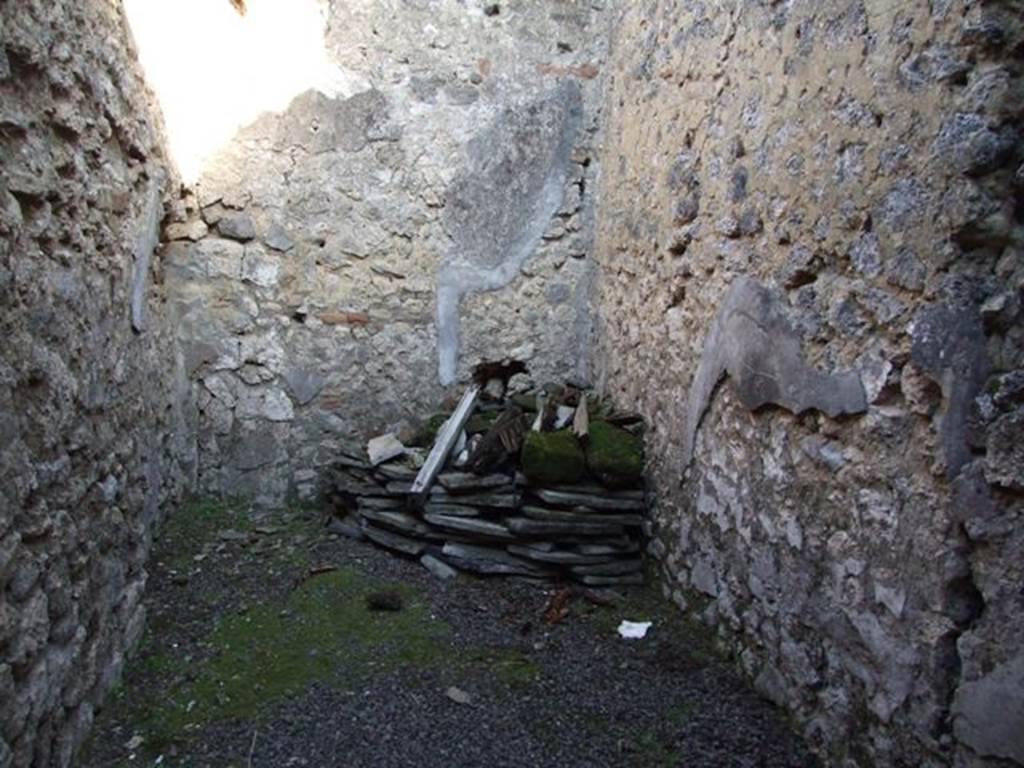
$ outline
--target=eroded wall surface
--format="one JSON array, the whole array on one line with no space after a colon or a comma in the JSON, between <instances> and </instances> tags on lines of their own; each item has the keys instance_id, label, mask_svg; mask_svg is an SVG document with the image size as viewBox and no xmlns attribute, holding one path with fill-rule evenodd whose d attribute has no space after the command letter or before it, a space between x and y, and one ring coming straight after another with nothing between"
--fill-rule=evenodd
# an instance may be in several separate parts
<instances>
[{"instance_id":1,"label":"eroded wall surface","mask_svg":"<svg viewBox=\"0 0 1024 768\"><path fill-rule=\"evenodd\" d=\"M600 2L343 2L327 3L325 46L355 92L335 97L313 89L299 95L284 113L265 113L214 158L164 233L171 288L190 375L195 382L200 411L200 488L272 504L316 494L318 469L332 461L338 450L389 429L406 436L439 406L447 385L466 381L475 363L509 358L524 361L539 382L587 374L593 199L597 169L594 144L602 106L608 15Z\"/></svg>"},{"instance_id":2,"label":"eroded wall surface","mask_svg":"<svg viewBox=\"0 0 1024 768\"><path fill-rule=\"evenodd\" d=\"M650 0L623 5L613 37L609 114L598 213L600 379L623 405L638 407L650 422L648 445L657 507L652 547L672 596L714 626L765 695L795 712L812 745L834 765L1006 765L1024 763L1024 659L1022 655L1024 374L1021 94L1022 7L1017 2L673 2Z\"/></svg>"},{"instance_id":3,"label":"eroded wall surface","mask_svg":"<svg viewBox=\"0 0 1024 768\"><path fill-rule=\"evenodd\" d=\"M183 402L189 391L161 298L159 261L154 255L167 185L158 124L150 116L151 101L134 60L119 4L105 0L63 2L16 0L0 5L0 766L65 765L89 728L95 708L120 674L125 655L138 639L145 619L140 601L146 578L145 564L151 533L165 500L176 495L188 478L190 443Z\"/></svg>"}]
</instances>

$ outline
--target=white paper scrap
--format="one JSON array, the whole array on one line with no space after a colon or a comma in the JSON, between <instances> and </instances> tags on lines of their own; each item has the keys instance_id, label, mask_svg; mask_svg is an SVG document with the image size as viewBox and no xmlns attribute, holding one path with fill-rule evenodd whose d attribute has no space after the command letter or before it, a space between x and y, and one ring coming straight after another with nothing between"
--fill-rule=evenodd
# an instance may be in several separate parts
<instances>
[{"instance_id":1,"label":"white paper scrap","mask_svg":"<svg viewBox=\"0 0 1024 768\"><path fill-rule=\"evenodd\" d=\"M652 622L633 622L623 620L618 628L618 632L621 637L628 639L643 639L652 625Z\"/></svg>"}]
</instances>

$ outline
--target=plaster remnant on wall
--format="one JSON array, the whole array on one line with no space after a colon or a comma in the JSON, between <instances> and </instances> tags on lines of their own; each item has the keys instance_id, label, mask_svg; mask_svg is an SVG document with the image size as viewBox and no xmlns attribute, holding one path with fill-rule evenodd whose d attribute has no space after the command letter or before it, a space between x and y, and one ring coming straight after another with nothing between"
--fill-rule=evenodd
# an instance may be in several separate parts
<instances>
[{"instance_id":1,"label":"plaster remnant on wall","mask_svg":"<svg viewBox=\"0 0 1024 768\"><path fill-rule=\"evenodd\" d=\"M148 188L145 205L135 246L131 298L131 320L133 329L138 333L145 331L147 318L146 299L152 256L159 242L162 210L160 185L155 181L151 181Z\"/></svg>"},{"instance_id":2,"label":"plaster remnant on wall","mask_svg":"<svg viewBox=\"0 0 1024 768\"><path fill-rule=\"evenodd\" d=\"M867 410L867 400L860 376L855 372L828 374L807 366L802 352L800 337L787 317L782 303L767 287L747 277L739 277L733 282L721 303L704 342L703 351L688 397L683 458L683 471L690 465L697 431L718 383L726 373L731 378L741 403L752 411L766 405L778 405L797 415L813 408L833 417L862 413Z\"/></svg>"},{"instance_id":3,"label":"plaster remnant on wall","mask_svg":"<svg viewBox=\"0 0 1024 768\"><path fill-rule=\"evenodd\" d=\"M469 293L499 290L512 282L540 243L550 221L561 205L573 147L582 119L582 98L578 85L565 81L542 98L519 109L506 109L489 127L469 142L467 169L453 181L447 192L443 226L453 242L437 273L437 302L439 379L446 386L455 382L459 347L459 301Z\"/></svg>"},{"instance_id":4,"label":"plaster remnant on wall","mask_svg":"<svg viewBox=\"0 0 1024 768\"><path fill-rule=\"evenodd\" d=\"M951 480L971 458L967 437L967 423L973 401L980 391L989 375L990 365L985 347L985 336L980 317L976 310L956 309L942 305L927 307L917 314L911 328L911 360L930 376L941 388L946 405L943 413L938 416L947 474Z\"/></svg>"}]
</instances>

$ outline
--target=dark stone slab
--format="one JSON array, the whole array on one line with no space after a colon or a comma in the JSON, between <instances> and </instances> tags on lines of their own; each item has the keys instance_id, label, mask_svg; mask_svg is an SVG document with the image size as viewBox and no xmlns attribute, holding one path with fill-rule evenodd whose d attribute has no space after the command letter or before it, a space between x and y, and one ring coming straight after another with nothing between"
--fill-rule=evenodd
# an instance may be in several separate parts
<instances>
[{"instance_id":1,"label":"dark stone slab","mask_svg":"<svg viewBox=\"0 0 1024 768\"><path fill-rule=\"evenodd\" d=\"M645 579L642 573L629 574L616 576L587 575L578 577L578 580L587 586L599 587L620 586L637 586L645 584Z\"/></svg>"},{"instance_id":2,"label":"dark stone slab","mask_svg":"<svg viewBox=\"0 0 1024 768\"><path fill-rule=\"evenodd\" d=\"M357 480L353 478L347 478L335 477L333 484L333 488L339 492L359 497L385 497L389 495L385 487L370 482Z\"/></svg>"},{"instance_id":3,"label":"dark stone slab","mask_svg":"<svg viewBox=\"0 0 1024 768\"><path fill-rule=\"evenodd\" d=\"M632 554L640 551L640 544L636 541L621 541L615 544L593 543L583 543L576 546L576 550L584 554L590 554L623 555Z\"/></svg>"},{"instance_id":4,"label":"dark stone slab","mask_svg":"<svg viewBox=\"0 0 1024 768\"><path fill-rule=\"evenodd\" d=\"M862 413L867 409L866 395L859 374L853 371L835 374L824 373L807 365L803 356L800 336L787 317L784 303L769 289L753 279L741 276L735 280L723 299L705 339L701 359L690 390L687 406L683 453L683 471L689 466L698 429L718 383L726 373L731 377L740 402L751 411L769 404L777 405L797 414L813 409L821 411L832 417Z\"/></svg>"},{"instance_id":5,"label":"dark stone slab","mask_svg":"<svg viewBox=\"0 0 1024 768\"><path fill-rule=\"evenodd\" d=\"M358 506L360 510L366 509L377 510L399 510L404 509L405 505L402 499L387 497L367 497L358 498Z\"/></svg>"},{"instance_id":6,"label":"dark stone slab","mask_svg":"<svg viewBox=\"0 0 1024 768\"><path fill-rule=\"evenodd\" d=\"M380 510L360 508L359 514L363 519L410 537L439 540L443 538L441 534L417 517L401 511Z\"/></svg>"},{"instance_id":7,"label":"dark stone slab","mask_svg":"<svg viewBox=\"0 0 1024 768\"><path fill-rule=\"evenodd\" d=\"M592 484L585 485L570 485L554 486L544 489L552 491L618 499L624 499L643 502L646 494L642 488L632 489L610 489L600 485Z\"/></svg>"},{"instance_id":8,"label":"dark stone slab","mask_svg":"<svg viewBox=\"0 0 1024 768\"><path fill-rule=\"evenodd\" d=\"M578 552L557 549L549 551L534 548L524 545L508 545L507 550L512 554L532 560L557 565L587 565L602 564L614 561L613 557L606 555L585 555Z\"/></svg>"},{"instance_id":9,"label":"dark stone slab","mask_svg":"<svg viewBox=\"0 0 1024 768\"><path fill-rule=\"evenodd\" d=\"M612 524L626 526L640 526L643 521L643 516L636 514L599 513L587 508L578 508L571 510L558 510L533 506L524 506L521 511L527 517L541 521L577 524Z\"/></svg>"},{"instance_id":10,"label":"dark stone slab","mask_svg":"<svg viewBox=\"0 0 1024 768\"><path fill-rule=\"evenodd\" d=\"M597 536L619 535L624 533L623 527L619 525L604 523L575 522L571 523L541 521L528 518L506 518L506 524L511 531L521 537Z\"/></svg>"},{"instance_id":11,"label":"dark stone slab","mask_svg":"<svg viewBox=\"0 0 1024 768\"><path fill-rule=\"evenodd\" d=\"M614 562L589 565L573 566L570 570L575 574L581 576L618 576L642 572L643 568L643 563L641 559L637 558L620 560Z\"/></svg>"},{"instance_id":12,"label":"dark stone slab","mask_svg":"<svg viewBox=\"0 0 1024 768\"><path fill-rule=\"evenodd\" d=\"M335 459L335 463L343 466L365 471L369 472L372 468L371 464L367 461L356 457L348 456L340 453Z\"/></svg>"},{"instance_id":13,"label":"dark stone slab","mask_svg":"<svg viewBox=\"0 0 1024 768\"><path fill-rule=\"evenodd\" d=\"M478 517L481 513L479 509L474 507L453 504L433 503L429 503L424 506L424 513L443 515L457 517Z\"/></svg>"},{"instance_id":14,"label":"dark stone slab","mask_svg":"<svg viewBox=\"0 0 1024 768\"><path fill-rule=\"evenodd\" d=\"M442 559L433 555L428 553L423 555L420 559L422 565L435 576L443 581L448 581L457 577L457 572L452 568Z\"/></svg>"},{"instance_id":15,"label":"dark stone slab","mask_svg":"<svg viewBox=\"0 0 1024 768\"><path fill-rule=\"evenodd\" d=\"M451 494L472 493L497 489L512 490L512 480L508 475L496 474L481 476L469 473L445 473L438 476L438 483Z\"/></svg>"},{"instance_id":16,"label":"dark stone slab","mask_svg":"<svg viewBox=\"0 0 1024 768\"><path fill-rule=\"evenodd\" d=\"M416 479L418 471L400 465L390 464L380 464L375 469L375 475L382 478L387 481L400 481L410 483Z\"/></svg>"},{"instance_id":17,"label":"dark stone slab","mask_svg":"<svg viewBox=\"0 0 1024 768\"><path fill-rule=\"evenodd\" d=\"M376 544L395 551L412 556L418 557L426 551L428 545L424 542L409 538L405 536L385 530L369 524L364 521L363 530L367 537Z\"/></svg>"},{"instance_id":18,"label":"dark stone slab","mask_svg":"<svg viewBox=\"0 0 1024 768\"><path fill-rule=\"evenodd\" d=\"M503 551L482 547L448 543L442 550L443 555L449 563L459 568L482 574L503 575L515 575L544 578L551 573L548 569Z\"/></svg>"},{"instance_id":19,"label":"dark stone slab","mask_svg":"<svg viewBox=\"0 0 1024 768\"><path fill-rule=\"evenodd\" d=\"M499 523L470 517L458 517L446 515L427 514L423 517L430 524L446 530L450 530L498 540L511 541L517 539L507 527Z\"/></svg>"},{"instance_id":20,"label":"dark stone slab","mask_svg":"<svg viewBox=\"0 0 1024 768\"><path fill-rule=\"evenodd\" d=\"M643 511L645 507L643 500L623 498L616 498L610 495L603 495L589 494L543 489L538 489L533 493L545 502L556 506L569 507L577 507L581 506L600 511L624 512L633 511Z\"/></svg>"},{"instance_id":21,"label":"dark stone slab","mask_svg":"<svg viewBox=\"0 0 1024 768\"><path fill-rule=\"evenodd\" d=\"M328 533L339 535L359 541L364 540L366 536L361 526L352 519L348 518L344 519L332 518L327 526Z\"/></svg>"},{"instance_id":22,"label":"dark stone slab","mask_svg":"<svg viewBox=\"0 0 1024 768\"><path fill-rule=\"evenodd\" d=\"M502 509L517 509L522 499L516 493L463 494L451 494L442 488L435 487L430 490L429 503L445 503Z\"/></svg>"}]
</instances>

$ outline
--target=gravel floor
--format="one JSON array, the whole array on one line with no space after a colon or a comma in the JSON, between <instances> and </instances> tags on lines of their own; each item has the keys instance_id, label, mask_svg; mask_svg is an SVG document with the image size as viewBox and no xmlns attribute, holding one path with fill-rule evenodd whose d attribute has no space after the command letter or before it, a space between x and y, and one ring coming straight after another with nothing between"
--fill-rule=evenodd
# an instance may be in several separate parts
<instances>
[{"instance_id":1,"label":"gravel floor","mask_svg":"<svg viewBox=\"0 0 1024 768\"><path fill-rule=\"evenodd\" d=\"M327 536L314 517L253 521L237 508L193 506L172 523L156 546L147 598L151 628L109 706L97 716L93 737L77 763L82 767L151 765L264 767L299 766L664 766L811 766L816 764L777 710L752 692L709 647L705 634L649 590L635 590L607 607L573 596L566 616L552 626L544 617L554 590L503 580L460 579L443 584L415 562L395 557L366 544ZM369 612L364 599L382 589L399 591L404 608L396 612ZM623 618L655 622L644 640L621 640L614 629ZM224 628L256 626L251 638Z\"/></svg>"}]
</instances>

